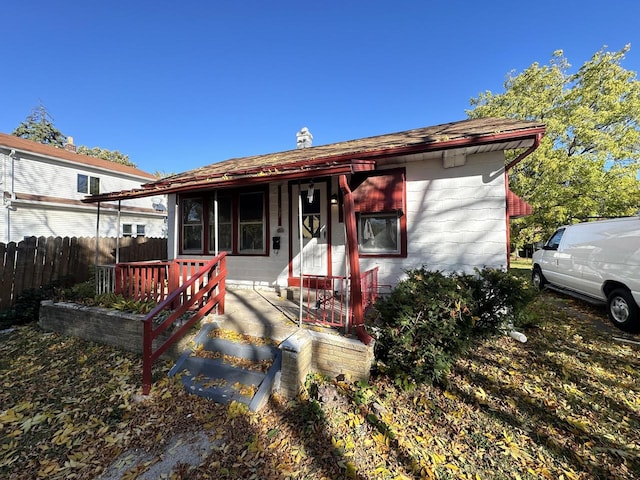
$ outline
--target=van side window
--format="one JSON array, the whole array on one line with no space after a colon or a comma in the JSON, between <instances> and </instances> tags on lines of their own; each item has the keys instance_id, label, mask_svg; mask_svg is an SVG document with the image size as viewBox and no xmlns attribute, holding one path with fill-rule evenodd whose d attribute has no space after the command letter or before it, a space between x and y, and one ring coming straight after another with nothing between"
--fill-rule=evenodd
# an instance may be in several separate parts
<instances>
[{"instance_id":1,"label":"van side window","mask_svg":"<svg viewBox=\"0 0 640 480\"><path fill-rule=\"evenodd\" d=\"M565 229L564 228L562 229L558 229L551 237L547 242L544 248L547 250L557 250L560 243L562 237L564 233Z\"/></svg>"}]
</instances>

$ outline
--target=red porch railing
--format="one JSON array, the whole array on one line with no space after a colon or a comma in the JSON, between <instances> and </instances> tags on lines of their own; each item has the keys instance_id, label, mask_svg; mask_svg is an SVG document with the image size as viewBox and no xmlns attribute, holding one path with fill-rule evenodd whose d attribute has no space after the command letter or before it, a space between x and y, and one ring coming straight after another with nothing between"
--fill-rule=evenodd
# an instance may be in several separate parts
<instances>
[{"instance_id":1,"label":"red porch railing","mask_svg":"<svg viewBox=\"0 0 640 480\"><path fill-rule=\"evenodd\" d=\"M194 324L218 306L218 313L224 313L224 306L226 274L226 251L209 261L193 260L177 260L173 262L159 262L149 265L148 272L132 270L140 281L126 283L133 286L133 292L142 292L146 291L139 285L146 285L150 287L147 291L150 296L158 296L162 299L158 305L143 318L143 395L149 395L152 382L152 367L155 361L172 345L185 335ZM159 271L168 266L169 274L168 278L169 286L166 294L156 287L151 288L155 283L144 283L149 277L149 271L155 268ZM159 339L160 335L182 318L188 312L193 312L184 323L178 326L168 337ZM166 318L158 320L159 313L168 311ZM162 276L153 277L151 272L151 277L161 280ZM202 268L196 268L203 262Z\"/></svg>"},{"instance_id":2,"label":"red porch railing","mask_svg":"<svg viewBox=\"0 0 640 480\"><path fill-rule=\"evenodd\" d=\"M361 274L361 280L362 302L363 312L368 307L374 304L377 300L379 291L378 288L378 275L379 267L375 267Z\"/></svg>"},{"instance_id":3,"label":"red porch railing","mask_svg":"<svg viewBox=\"0 0 640 480\"><path fill-rule=\"evenodd\" d=\"M134 301L147 301L162 302L172 292L182 285L209 261L200 259L177 259L172 261L157 261L122 263L116 264L115 269L114 292ZM184 295L189 294L185 291Z\"/></svg>"},{"instance_id":4,"label":"red porch railing","mask_svg":"<svg viewBox=\"0 0 640 480\"><path fill-rule=\"evenodd\" d=\"M328 276L302 275L305 287L304 310L303 321L310 323L318 323L324 325L336 327L348 327L346 320L348 318L353 322L353 311L348 312L347 294L349 290L349 278L342 276ZM378 274L379 266L362 273L360 277L362 296L362 306L363 310L374 304L378 297Z\"/></svg>"}]
</instances>

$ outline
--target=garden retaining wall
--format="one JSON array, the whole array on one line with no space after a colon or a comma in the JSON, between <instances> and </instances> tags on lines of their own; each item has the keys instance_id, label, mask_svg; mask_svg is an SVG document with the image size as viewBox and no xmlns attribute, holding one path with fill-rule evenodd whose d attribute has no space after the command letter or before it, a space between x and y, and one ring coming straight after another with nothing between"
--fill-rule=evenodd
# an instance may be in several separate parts
<instances>
[{"instance_id":1,"label":"garden retaining wall","mask_svg":"<svg viewBox=\"0 0 640 480\"><path fill-rule=\"evenodd\" d=\"M352 381L360 380L368 381L374 359L373 345L366 346L357 339L305 329L299 329L292 334L279 345L282 350L282 367L278 392L289 399L298 395L308 373L314 372L333 378L340 376ZM92 307L71 303L57 303L49 300L41 302L39 324L42 329L116 347L128 351L141 354L143 341L143 315L129 313L98 307ZM177 344L168 349L162 358L176 361L190 346L193 335L185 337Z\"/></svg>"}]
</instances>

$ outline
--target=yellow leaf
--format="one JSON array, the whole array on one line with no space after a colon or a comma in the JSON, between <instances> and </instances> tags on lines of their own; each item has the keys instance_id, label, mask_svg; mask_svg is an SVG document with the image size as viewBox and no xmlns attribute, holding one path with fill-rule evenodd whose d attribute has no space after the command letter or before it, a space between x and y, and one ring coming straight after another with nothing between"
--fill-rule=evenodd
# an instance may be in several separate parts
<instances>
[{"instance_id":1,"label":"yellow leaf","mask_svg":"<svg viewBox=\"0 0 640 480\"><path fill-rule=\"evenodd\" d=\"M453 393L448 390L445 390L444 394L446 398L450 399L451 400L456 400L457 398L457 396Z\"/></svg>"},{"instance_id":2,"label":"yellow leaf","mask_svg":"<svg viewBox=\"0 0 640 480\"><path fill-rule=\"evenodd\" d=\"M8 409L8 410L0 415L0 424L11 423L17 422L23 418L23 414L21 414L17 412L13 409Z\"/></svg>"}]
</instances>

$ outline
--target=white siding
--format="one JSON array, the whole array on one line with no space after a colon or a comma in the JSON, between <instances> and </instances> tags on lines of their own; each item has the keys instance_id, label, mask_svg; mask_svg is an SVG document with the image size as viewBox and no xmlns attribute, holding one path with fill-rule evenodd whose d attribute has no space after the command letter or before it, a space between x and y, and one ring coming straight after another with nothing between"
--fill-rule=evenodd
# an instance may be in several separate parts
<instances>
[{"instance_id":1,"label":"white siding","mask_svg":"<svg viewBox=\"0 0 640 480\"><path fill-rule=\"evenodd\" d=\"M502 151L469 156L464 166L445 169L439 160L406 164L407 189L407 258L373 258L361 257L361 272L379 265L379 283L392 285L405 276L406 270L423 266L430 270L472 273L474 268L490 267L499 268L506 266L506 221L504 167L504 155ZM334 273L344 268L344 247L335 246L334 251ZM336 242L340 225L334 226Z\"/></svg>"},{"instance_id":2,"label":"white siding","mask_svg":"<svg viewBox=\"0 0 640 480\"><path fill-rule=\"evenodd\" d=\"M0 215L0 242L19 241L28 236L96 236L97 204L78 204L87 195L77 191L77 175L81 174L100 179L100 193L138 188L151 180L115 171L110 172L89 166L60 161L28 154L18 154L13 161L8 154L0 154L2 165L1 179L6 200L12 201L9 209L5 201ZM121 205L146 210L142 212L121 212L121 224L145 225L145 237L166 237L166 201L162 196L123 201ZM100 236L114 236L118 233L116 206L113 202L109 210L104 203L101 207ZM28 194L27 200L19 198ZM10 198L14 193L19 199ZM67 200L72 200L76 204L70 204ZM32 196L48 197L38 199Z\"/></svg>"},{"instance_id":3,"label":"white siding","mask_svg":"<svg viewBox=\"0 0 640 480\"><path fill-rule=\"evenodd\" d=\"M503 151L468 156L466 165L445 169L440 159L396 164L406 168L407 198L406 212L408 249L406 258L360 257L361 272L379 266L379 283L393 285L404 276L406 270L423 266L431 270L473 272L474 268L490 267L499 268L506 266L506 214ZM282 232L278 233L278 213L277 184L269 186L270 237L280 235L281 249L277 254L270 247L270 256L229 256L227 262L229 283L265 287L286 286L288 277L289 223L290 208L286 182L282 184ZM345 275L346 269L344 224L338 221L338 206L331 206L332 275ZM333 178L329 194L338 192L337 179ZM176 235L170 234L170 238L178 239L178 235L172 219L169 224ZM172 213L174 200L168 205ZM177 211L170 218L177 218Z\"/></svg>"},{"instance_id":4,"label":"white siding","mask_svg":"<svg viewBox=\"0 0 640 480\"><path fill-rule=\"evenodd\" d=\"M45 236L78 237L83 236L96 237L97 213L96 207L88 206L84 209L55 206L44 206L40 204L24 204L16 203L15 209L3 209L3 222L0 228L3 237L5 236L7 215L10 215L10 225L11 241L21 241L24 237L35 236ZM155 216L147 216L139 214L129 214L123 213L120 218L120 224L145 225L145 237L165 237L164 220ZM99 237L115 237L118 231L117 226L117 212L101 209ZM119 232L122 237L122 225Z\"/></svg>"}]
</instances>

